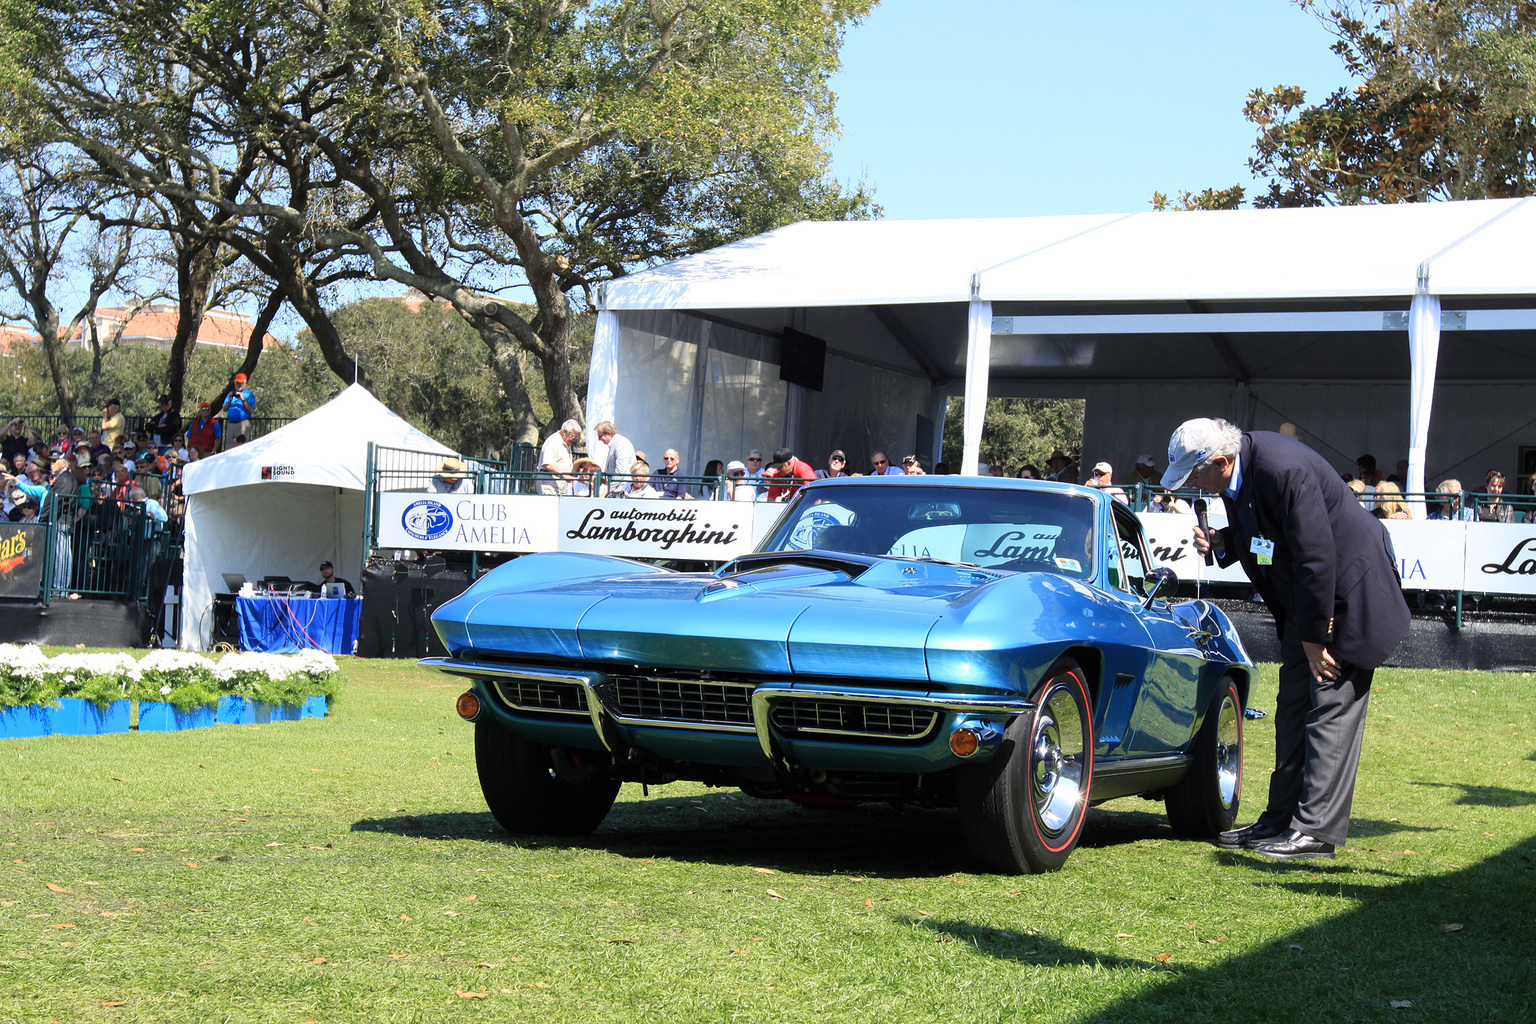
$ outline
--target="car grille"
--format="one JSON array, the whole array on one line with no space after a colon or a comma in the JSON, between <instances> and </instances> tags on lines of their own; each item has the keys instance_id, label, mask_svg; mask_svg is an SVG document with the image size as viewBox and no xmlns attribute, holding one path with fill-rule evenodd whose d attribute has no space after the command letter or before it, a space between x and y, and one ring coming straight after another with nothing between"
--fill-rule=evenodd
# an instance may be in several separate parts
<instances>
[{"instance_id":1,"label":"car grille","mask_svg":"<svg viewBox=\"0 0 1536 1024\"><path fill-rule=\"evenodd\" d=\"M585 691L579 684L571 683L517 679L498 679L493 682L503 702L513 709L519 710L587 714L588 709Z\"/></svg>"},{"instance_id":2,"label":"car grille","mask_svg":"<svg viewBox=\"0 0 1536 1024\"><path fill-rule=\"evenodd\" d=\"M820 733L903 740L914 740L925 736L933 729L938 716L936 712L922 708L841 701L791 698L775 701L771 713L772 724L785 733Z\"/></svg>"},{"instance_id":3,"label":"car grille","mask_svg":"<svg viewBox=\"0 0 1536 1024\"><path fill-rule=\"evenodd\" d=\"M618 716L626 718L706 724L752 726L751 698L752 685L655 677L619 676L612 681Z\"/></svg>"}]
</instances>

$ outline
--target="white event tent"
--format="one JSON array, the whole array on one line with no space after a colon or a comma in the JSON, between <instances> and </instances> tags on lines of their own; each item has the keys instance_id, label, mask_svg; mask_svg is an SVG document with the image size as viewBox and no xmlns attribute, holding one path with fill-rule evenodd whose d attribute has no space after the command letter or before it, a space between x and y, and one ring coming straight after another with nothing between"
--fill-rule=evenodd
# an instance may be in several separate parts
<instances>
[{"instance_id":1,"label":"white event tent","mask_svg":"<svg viewBox=\"0 0 1536 1024\"><path fill-rule=\"evenodd\" d=\"M947 398L967 397L963 471L976 472L984 400L988 395L1085 398L1084 463L1111 460L1122 477L1142 451L1161 456L1174 425L1192 415L1222 415L1248 428L1274 429L1287 420L1342 470L1352 470L1356 454L1372 452L1387 473L1399 457L1410 459L1410 491L1454 473L1478 490L1487 466L1514 473L1536 470L1536 344L1536 199L1301 209L1173 212L952 221L803 222L616 280L602 289L588 400L589 424L610 418L643 450L681 449L685 471L699 472L705 461L786 444L821 467L830 448L846 449L851 469L867 471L872 449L937 459ZM821 391L779 379L787 345L804 345L788 328L826 342Z\"/></svg>"},{"instance_id":2,"label":"white event tent","mask_svg":"<svg viewBox=\"0 0 1536 1024\"><path fill-rule=\"evenodd\" d=\"M253 579L280 575L316 582L321 560L332 560L339 576L358 582L366 553L362 547L368 444L451 455L452 451L386 408L363 387L354 383L329 403L256 440L186 466L183 481L186 507L181 647L207 650L212 636L214 594L228 592L222 576L237 573Z\"/></svg>"}]
</instances>

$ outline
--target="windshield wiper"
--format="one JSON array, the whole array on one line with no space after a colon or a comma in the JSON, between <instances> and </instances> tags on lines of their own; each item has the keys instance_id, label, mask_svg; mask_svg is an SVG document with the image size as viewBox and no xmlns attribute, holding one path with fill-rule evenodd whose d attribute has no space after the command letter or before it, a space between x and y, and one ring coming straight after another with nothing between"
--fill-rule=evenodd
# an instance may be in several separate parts
<instances>
[{"instance_id":1,"label":"windshield wiper","mask_svg":"<svg viewBox=\"0 0 1536 1024\"><path fill-rule=\"evenodd\" d=\"M981 568L979 564L962 561L955 561L931 557L932 556L911 556L909 560L924 562L949 566L967 568Z\"/></svg>"}]
</instances>

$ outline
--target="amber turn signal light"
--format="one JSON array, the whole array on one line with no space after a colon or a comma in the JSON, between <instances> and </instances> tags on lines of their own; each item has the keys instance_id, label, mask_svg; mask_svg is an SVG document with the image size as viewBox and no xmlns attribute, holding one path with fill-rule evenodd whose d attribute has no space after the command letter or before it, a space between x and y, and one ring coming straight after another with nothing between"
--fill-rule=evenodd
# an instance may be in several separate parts
<instances>
[{"instance_id":1,"label":"amber turn signal light","mask_svg":"<svg viewBox=\"0 0 1536 1024\"><path fill-rule=\"evenodd\" d=\"M457 698L456 705L457 712L464 720L471 721L477 718L481 710L478 696L473 691L466 691Z\"/></svg>"},{"instance_id":2,"label":"amber turn signal light","mask_svg":"<svg viewBox=\"0 0 1536 1024\"><path fill-rule=\"evenodd\" d=\"M969 728L963 726L952 731L949 744L953 753L961 758L968 758L974 755L980 747L980 739L976 732Z\"/></svg>"},{"instance_id":3,"label":"amber turn signal light","mask_svg":"<svg viewBox=\"0 0 1536 1024\"><path fill-rule=\"evenodd\" d=\"M956 724L950 735L949 744L953 753L960 758L971 758L979 753L988 754L995 752L1001 741L1004 730L999 724L971 718L969 718Z\"/></svg>"}]
</instances>

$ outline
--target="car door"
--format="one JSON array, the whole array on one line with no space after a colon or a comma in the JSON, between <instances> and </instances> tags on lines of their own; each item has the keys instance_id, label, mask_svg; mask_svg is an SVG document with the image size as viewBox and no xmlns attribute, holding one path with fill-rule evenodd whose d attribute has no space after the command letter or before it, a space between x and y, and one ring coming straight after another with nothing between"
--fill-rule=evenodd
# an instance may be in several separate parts
<instances>
[{"instance_id":1,"label":"car door","mask_svg":"<svg viewBox=\"0 0 1536 1024\"><path fill-rule=\"evenodd\" d=\"M1175 614L1166 600L1146 602L1148 572L1153 565L1140 524L1130 510L1117 502L1111 512L1124 584L1150 640L1125 749L1129 755L1149 755L1184 749L1189 740L1199 697L1199 678L1205 662L1203 652L1191 637L1189 625Z\"/></svg>"}]
</instances>

